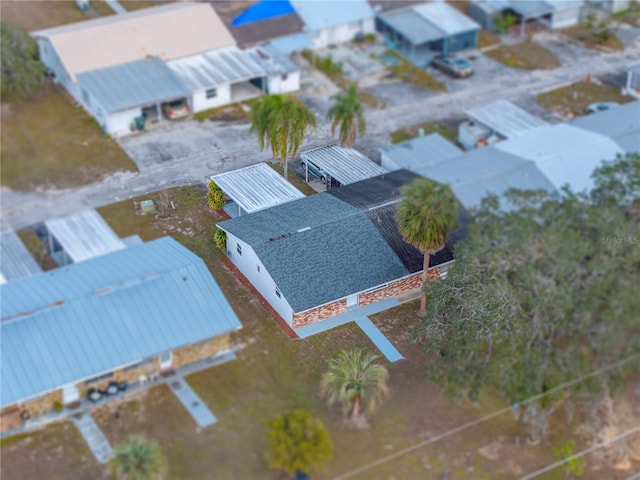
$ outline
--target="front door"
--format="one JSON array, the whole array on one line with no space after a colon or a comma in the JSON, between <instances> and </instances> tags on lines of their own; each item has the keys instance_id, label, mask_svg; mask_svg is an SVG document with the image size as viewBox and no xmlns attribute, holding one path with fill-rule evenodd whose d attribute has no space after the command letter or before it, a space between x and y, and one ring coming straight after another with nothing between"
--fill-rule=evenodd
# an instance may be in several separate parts
<instances>
[{"instance_id":1,"label":"front door","mask_svg":"<svg viewBox=\"0 0 640 480\"><path fill-rule=\"evenodd\" d=\"M71 384L63 387L63 404L67 405L80 399L79 392L75 384Z\"/></svg>"},{"instance_id":2,"label":"front door","mask_svg":"<svg viewBox=\"0 0 640 480\"><path fill-rule=\"evenodd\" d=\"M173 356L171 350L170 352L164 353L159 356L159 365L161 370L165 370L169 369L173 367Z\"/></svg>"},{"instance_id":3,"label":"front door","mask_svg":"<svg viewBox=\"0 0 640 480\"><path fill-rule=\"evenodd\" d=\"M352 294L354 295L349 295L346 299L346 306L348 310L352 309L357 308L358 304L358 294Z\"/></svg>"}]
</instances>

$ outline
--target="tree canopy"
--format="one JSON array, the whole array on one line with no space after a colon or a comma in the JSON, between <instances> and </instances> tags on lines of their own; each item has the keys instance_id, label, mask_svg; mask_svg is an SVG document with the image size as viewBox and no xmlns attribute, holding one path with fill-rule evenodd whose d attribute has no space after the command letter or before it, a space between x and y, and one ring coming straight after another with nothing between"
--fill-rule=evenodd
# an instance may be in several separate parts
<instances>
[{"instance_id":1,"label":"tree canopy","mask_svg":"<svg viewBox=\"0 0 640 480\"><path fill-rule=\"evenodd\" d=\"M456 263L443 281L426 283L425 291L430 298L426 318L417 325L414 336L423 342L430 357L428 364L432 377L456 397L476 398L481 387L491 386L511 401L521 401L534 395L543 394L556 386L618 360L640 349L640 297L638 293L638 273L640 269L640 226L613 202L597 202L599 188L614 183L613 178L633 178L621 174L628 170L624 163L627 159L619 158L619 168L609 169L614 164L606 164L594 174L596 189L587 197L574 195L567 191L561 196L552 196L542 191L511 191L506 197L516 208L509 211L500 210L497 198L487 198L470 227L468 236L456 246ZM621 186L620 191L626 194L629 187ZM555 399L546 397L547 405Z\"/></svg>"},{"instance_id":2,"label":"tree canopy","mask_svg":"<svg viewBox=\"0 0 640 480\"><path fill-rule=\"evenodd\" d=\"M350 84L346 92L337 94L332 97L333 103L327 114L328 119L332 121L331 128L332 135L334 135L337 127L339 126L339 138L341 147L352 147L357 136L365 134L366 128L366 122L362 105L359 100L358 95L358 89L356 84Z\"/></svg>"},{"instance_id":3,"label":"tree canopy","mask_svg":"<svg viewBox=\"0 0 640 480\"><path fill-rule=\"evenodd\" d=\"M327 429L320 421L316 419L307 411L299 409L276 417L269 422L269 435L268 439L269 451L267 458L272 468L283 470L289 474L293 474L297 472L312 472L318 470L332 457L333 445Z\"/></svg>"},{"instance_id":4,"label":"tree canopy","mask_svg":"<svg viewBox=\"0 0 640 480\"><path fill-rule=\"evenodd\" d=\"M251 127L250 132L258 134L258 142L260 149L270 148L274 157L283 164L285 179L288 175L288 159L295 157L301 146L305 135L309 130L316 127L316 118L312 111L292 97L280 94L264 95L253 105L251 115Z\"/></svg>"},{"instance_id":5,"label":"tree canopy","mask_svg":"<svg viewBox=\"0 0 640 480\"><path fill-rule=\"evenodd\" d=\"M4 22L0 22L1 68L1 93L3 98L13 101L21 101L34 93L43 85L46 72L45 66L40 62L37 44L24 29Z\"/></svg>"},{"instance_id":6,"label":"tree canopy","mask_svg":"<svg viewBox=\"0 0 640 480\"><path fill-rule=\"evenodd\" d=\"M114 458L110 461L109 466L110 470L120 479L133 480L154 480L159 478L161 474L165 473L167 467L165 458L159 445L156 441L151 441L147 440L143 437L132 435L127 441L114 447Z\"/></svg>"}]
</instances>

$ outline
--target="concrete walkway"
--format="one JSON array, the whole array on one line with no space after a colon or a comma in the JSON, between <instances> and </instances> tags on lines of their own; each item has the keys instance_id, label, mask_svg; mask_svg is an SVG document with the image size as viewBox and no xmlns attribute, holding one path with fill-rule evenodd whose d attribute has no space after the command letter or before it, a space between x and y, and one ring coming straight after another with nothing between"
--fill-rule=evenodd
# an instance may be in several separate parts
<instances>
[{"instance_id":1,"label":"concrete walkway","mask_svg":"<svg viewBox=\"0 0 640 480\"><path fill-rule=\"evenodd\" d=\"M217 422L217 418L213 414L188 384L181 375L167 380L167 384L178 399L195 420L199 427L205 427Z\"/></svg>"},{"instance_id":2,"label":"concrete walkway","mask_svg":"<svg viewBox=\"0 0 640 480\"><path fill-rule=\"evenodd\" d=\"M404 359L404 358L401 354L395 347L373 323L367 316L356 320L356 323L375 345L386 358L391 363Z\"/></svg>"},{"instance_id":3,"label":"concrete walkway","mask_svg":"<svg viewBox=\"0 0 640 480\"><path fill-rule=\"evenodd\" d=\"M127 13L127 10L116 0L105 0L105 1L112 10L117 14L123 14Z\"/></svg>"},{"instance_id":4,"label":"concrete walkway","mask_svg":"<svg viewBox=\"0 0 640 480\"><path fill-rule=\"evenodd\" d=\"M81 414L71 416L72 420L87 443L89 447L95 456L99 463L103 464L113 457L113 451L109 442L102 431L96 423L90 413L86 412Z\"/></svg>"}]
</instances>

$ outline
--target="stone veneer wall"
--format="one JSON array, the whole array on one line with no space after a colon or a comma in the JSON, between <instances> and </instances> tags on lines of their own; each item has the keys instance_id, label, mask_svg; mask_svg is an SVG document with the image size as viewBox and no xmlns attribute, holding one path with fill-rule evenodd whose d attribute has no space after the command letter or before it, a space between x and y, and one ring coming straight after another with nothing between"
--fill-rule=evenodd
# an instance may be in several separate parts
<instances>
[{"instance_id":1,"label":"stone veneer wall","mask_svg":"<svg viewBox=\"0 0 640 480\"><path fill-rule=\"evenodd\" d=\"M201 342L184 347L173 351L173 364L177 367L194 362L198 360L230 350L230 334L226 333L217 337Z\"/></svg>"},{"instance_id":2,"label":"stone veneer wall","mask_svg":"<svg viewBox=\"0 0 640 480\"><path fill-rule=\"evenodd\" d=\"M391 282L385 287L369 292L361 292L358 296L358 306L363 306L421 287L422 283L422 272L415 274L396 281ZM310 324L346 312L346 299L340 299L335 302L312 309L299 314L293 314L293 327L295 328ZM427 281L440 278L441 269L438 266L427 271Z\"/></svg>"}]
</instances>

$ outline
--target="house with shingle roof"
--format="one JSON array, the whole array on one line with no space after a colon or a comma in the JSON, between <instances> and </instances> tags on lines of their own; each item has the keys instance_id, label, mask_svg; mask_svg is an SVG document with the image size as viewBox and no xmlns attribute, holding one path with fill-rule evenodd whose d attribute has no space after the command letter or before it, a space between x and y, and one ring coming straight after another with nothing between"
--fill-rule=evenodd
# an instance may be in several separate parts
<instances>
[{"instance_id":1,"label":"house with shingle roof","mask_svg":"<svg viewBox=\"0 0 640 480\"><path fill-rule=\"evenodd\" d=\"M419 176L407 170L398 170L222 222L217 225L227 234L227 252L231 261L284 320L295 329L420 287L422 283L423 259L421 252L403 240L398 230L395 218L397 206L401 199L400 188ZM446 247L430 257L428 277L437 279L452 261L452 246L460 234L452 234Z\"/></svg>"}]
</instances>

